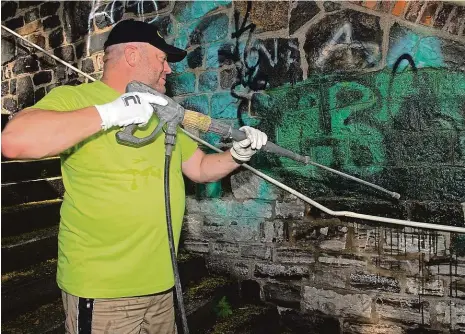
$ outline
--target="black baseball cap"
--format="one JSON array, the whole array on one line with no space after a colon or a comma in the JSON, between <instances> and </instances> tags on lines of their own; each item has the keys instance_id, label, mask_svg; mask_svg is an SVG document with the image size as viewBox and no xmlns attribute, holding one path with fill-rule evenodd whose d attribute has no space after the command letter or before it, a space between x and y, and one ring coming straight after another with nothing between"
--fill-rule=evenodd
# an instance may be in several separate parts
<instances>
[{"instance_id":1,"label":"black baseball cap","mask_svg":"<svg viewBox=\"0 0 465 334\"><path fill-rule=\"evenodd\" d=\"M143 42L148 43L157 48L163 51L167 54L167 62L178 62L184 59L187 53L186 51L166 43L159 30L156 26L142 21L128 20L124 20L117 23L112 29L104 45L104 50L111 45L133 42Z\"/></svg>"}]
</instances>

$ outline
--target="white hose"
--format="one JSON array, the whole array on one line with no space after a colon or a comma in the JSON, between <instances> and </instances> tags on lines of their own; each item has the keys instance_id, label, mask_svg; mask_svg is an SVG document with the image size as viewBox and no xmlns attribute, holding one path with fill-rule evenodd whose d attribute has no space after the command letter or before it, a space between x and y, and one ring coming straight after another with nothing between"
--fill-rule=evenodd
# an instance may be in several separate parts
<instances>
[{"instance_id":1,"label":"white hose","mask_svg":"<svg viewBox=\"0 0 465 334\"><path fill-rule=\"evenodd\" d=\"M432 224L421 222L411 221L389 218L363 214L347 211L335 211L331 210L293 189L265 174L246 164L241 165L262 178L294 195L304 201L332 216L337 216L348 217L380 222L412 227L430 229L442 231L461 233L465 233L465 228L461 227ZM195 140L218 152L223 152L223 151L183 129L184 133Z\"/></svg>"},{"instance_id":2,"label":"white hose","mask_svg":"<svg viewBox=\"0 0 465 334\"><path fill-rule=\"evenodd\" d=\"M12 30L8 28L3 25L1 25L1 27L10 33L26 42L30 44L50 57L79 73L89 79L93 81L95 81L95 79L89 75L83 72L77 68L55 56L49 53L42 48L36 44L26 39Z\"/></svg>"},{"instance_id":3,"label":"white hose","mask_svg":"<svg viewBox=\"0 0 465 334\"><path fill-rule=\"evenodd\" d=\"M432 224L421 222L403 220L369 215L361 214L348 211L333 211L280 182L261 172L246 164L243 164L243 166L262 178L294 195L304 201L332 216L338 216L355 218L386 223L412 227L429 229L449 232L464 233L465 235L465 228L461 227ZM94 82L96 79L81 71L75 67L55 56L50 54L39 46L29 41L20 35L1 24L1 27L17 37L25 41L54 59L74 70ZM188 136L212 149L217 152L224 152L214 146L183 129L183 130Z\"/></svg>"}]
</instances>

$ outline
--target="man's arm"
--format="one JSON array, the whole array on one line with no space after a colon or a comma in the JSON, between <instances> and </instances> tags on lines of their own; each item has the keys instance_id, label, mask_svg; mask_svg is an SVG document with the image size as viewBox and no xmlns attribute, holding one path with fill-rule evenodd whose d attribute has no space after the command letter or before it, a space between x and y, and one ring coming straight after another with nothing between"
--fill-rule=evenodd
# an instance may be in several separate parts
<instances>
[{"instance_id":1,"label":"man's arm","mask_svg":"<svg viewBox=\"0 0 465 334\"><path fill-rule=\"evenodd\" d=\"M197 149L192 156L192 157L182 164L182 172L191 180L198 183L214 182L224 177L241 165L234 161L229 151L213 154L205 154L201 149Z\"/></svg>"},{"instance_id":2,"label":"man's arm","mask_svg":"<svg viewBox=\"0 0 465 334\"><path fill-rule=\"evenodd\" d=\"M38 109L29 109L19 112L7 125L5 129L2 133L2 151L3 155L9 158L22 159L36 159L56 155L73 146L90 136L101 130L101 118L95 107L91 106L83 109L67 112L60 112Z\"/></svg>"},{"instance_id":3,"label":"man's arm","mask_svg":"<svg viewBox=\"0 0 465 334\"><path fill-rule=\"evenodd\" d=\"M121 127L133 124L147 123L153 113L153 108L151 104L166 105L167 101L163 98L146 93L126 93L109 103L101 105L90 106L85 108L66 112L38 109L27 109L22 111L8 123L2 134L2 152L6 157L20 159L36 159L56 155L98 132L102 129L106 130L112 127Z\"/></svg>"},{"instance_id":4,"label":"man's arm","mask_svg":"<svg viewBox=\"0 0 465 334\"><path fill-rule=\"evenodd\" d=\"M246 126L239 129L246 133L247 138L241 141L234 141L231 149L223 153L211 154L206 154L198 148L191 157L187 161L182 164L182 170L185 175L194 182L201 183L216 181L227 175L241 165L235 161L242 163L249 161L252 156L267 142L267 135L259 130Z\"/></svg>"}]
</instances>

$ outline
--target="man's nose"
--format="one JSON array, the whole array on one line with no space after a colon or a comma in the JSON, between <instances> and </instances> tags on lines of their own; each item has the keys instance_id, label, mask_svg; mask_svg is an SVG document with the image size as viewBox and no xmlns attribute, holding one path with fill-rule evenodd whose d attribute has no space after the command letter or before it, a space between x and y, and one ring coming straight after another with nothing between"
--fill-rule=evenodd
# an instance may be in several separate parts
<instances>
[{"instance_id":1,"label":"man's nose","mask_svg":"<svg viewBox=\"0 0 465 334\"><path fill-rule=\"evenodd\" d=\"M164 71L165 72L167 73L165 74L170 74L172 71L170 66L168 62L165 62Z\"/></svg>"}]
</instances>

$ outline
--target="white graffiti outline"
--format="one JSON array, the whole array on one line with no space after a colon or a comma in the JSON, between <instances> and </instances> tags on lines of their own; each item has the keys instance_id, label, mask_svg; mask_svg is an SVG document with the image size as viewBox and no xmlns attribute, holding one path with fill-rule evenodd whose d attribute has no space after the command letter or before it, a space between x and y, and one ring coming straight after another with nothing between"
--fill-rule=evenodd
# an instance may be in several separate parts
<instances>
[{"instance_id":1,"label":"white graffiti outline","mask_svg":"<svg viewBox=\"0 0 465 334\"><path fill-rule=\"evenodd\" d=\"M351 23L346 22L342 27L338 29L329 42L325 43L318 58L315 62L315 65L320 68L324 66L326 62L330 57L333 52L340 50L346 50L349 64L354 64L354 57L352 51L354 49L363 50L368 64L373 64L379 56L380 52L380 48L376 43L368 42L361 42L353 39L353 29ZM344 41L340 42L341 38Z\"/></svg>"}]
</instances>

